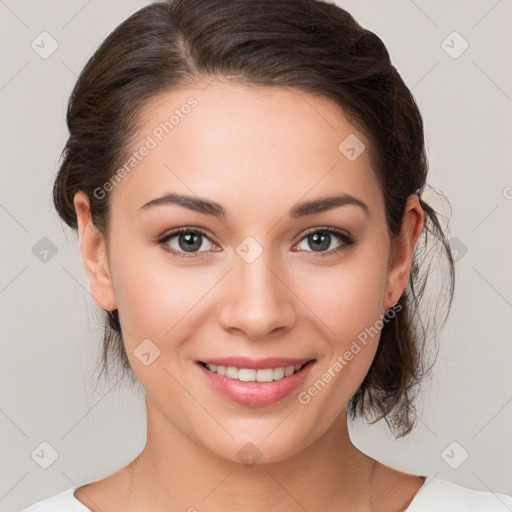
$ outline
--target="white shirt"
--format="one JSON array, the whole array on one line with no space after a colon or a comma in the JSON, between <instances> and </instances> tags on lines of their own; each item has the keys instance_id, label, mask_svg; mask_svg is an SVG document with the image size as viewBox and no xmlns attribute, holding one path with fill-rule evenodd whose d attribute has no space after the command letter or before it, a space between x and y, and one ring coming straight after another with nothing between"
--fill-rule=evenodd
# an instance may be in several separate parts
<instances>
[{"instance_id":1,"label":"white shirt","mask_svg":"<svg viewBox=\"0 0 512 512\"><path fill-rule=\"evenodd\" d=\"M444 480L431 477L427 477L424 483L404 512L512 512L512 496L500 493L472 490ZM74 497L74 491L79 487L74 487L32 505L20 512L92 512Z\"/></svg>"}]
</instances>

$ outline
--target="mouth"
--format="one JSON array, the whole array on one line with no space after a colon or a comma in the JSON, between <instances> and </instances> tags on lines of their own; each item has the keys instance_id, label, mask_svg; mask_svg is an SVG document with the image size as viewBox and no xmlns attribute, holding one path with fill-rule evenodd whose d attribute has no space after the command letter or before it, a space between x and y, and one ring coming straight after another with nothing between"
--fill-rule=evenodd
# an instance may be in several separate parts
<instances>
[{"instance_id":1,"label":"mouth","mask_svg":"<svg viewBox=\"0 0 512 512\"><path fill-rule=\"evenodd\" d=\"M198 367L213 390L226 398L239 404L251 407L261 407L275 403L290 395L299 385L303 383L312 367L316 363L316 359L269 359L256 361L243 358L229 358L221 360L196 361Z\"/></svg>"},{"instance_id":2,"label":"mouth","mask_svg":"<svg viewBox=\"0 0 512 512\"><path fill-rule=\"evenodd\" d=\"M293 375L298 372L307 364L314 360L309 360L304 363L295 365L279 366L259 369L212 364L201 361L197 362L211 372L227 378L244 382L253 382L266 383L280 380Z\"/></svg>"}]
</instances>

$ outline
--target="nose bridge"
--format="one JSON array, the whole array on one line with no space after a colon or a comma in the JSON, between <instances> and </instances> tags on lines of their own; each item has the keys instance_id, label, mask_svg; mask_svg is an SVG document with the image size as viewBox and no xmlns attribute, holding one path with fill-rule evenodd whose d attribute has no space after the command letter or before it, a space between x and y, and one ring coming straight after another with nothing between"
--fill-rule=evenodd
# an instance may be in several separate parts
<instances>
[{"instance_id":1,"label":"nose bridge","mask_svg":"<svg viewBox=\"0 0 512 512\"><path fill-rule=\"evenodd\" d=\"M290 292L278 276L283 272L278 270L279 265L270 249L264 249L253 237L248 237L237 247L234 262L234 268L229 281L230 289L228 301L224 306L221 317L224 328L229 329L235 328L243 331L248 338L262 338L279 328L292 327L295 317L294 310Z\"/></svg>"}]
</instances>

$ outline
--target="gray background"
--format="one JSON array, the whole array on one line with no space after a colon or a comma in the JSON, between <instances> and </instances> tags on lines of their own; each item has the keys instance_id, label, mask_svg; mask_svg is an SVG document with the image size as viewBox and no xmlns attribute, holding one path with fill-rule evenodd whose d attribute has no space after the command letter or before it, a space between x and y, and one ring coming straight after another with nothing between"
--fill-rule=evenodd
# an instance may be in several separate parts
<instances>
[{"instance_id":1,"label":"gray background","mask_svg":"<svg viewBox=\"0 0 512 512\"><path fill-rule=\"evenodd\" d=\"M2 234L0 277L1 330L2 334L0 425L2 437L0 504L2 511L15 510L73 486L101 478L127 464L141 451L145 440L144 398L140 390L111 391L111 386L92 388L101 335L98 311L88 293L88 284L79 254L76 235L60 222L50 203L52 182L67 134L65 123L66 102L76 77L89 56L116 25L148 2L83 0L54 1L0 0L2 63L0 80L1 124L1 171L0 219ZM457 257L458 286L451 315L440 339L440 350L433 379L425 384L420 399L418 427L406 438L394 441L382 422L370 427L358 422L350 426L353 442L363 451L389 465L409 472L440 477L471 488L512 493L512 383L511 370L512 247L510 228L512 204L511 145L512 73L510 63L512 5L510 0L452 1L401 0L384 2L351 0L339 3L384 40L400 73L415 95L424 117L431 171L429 183L445 192L453 208L450 237ZM47 59L39 54L52 48L50 38L39 35L46 30L59 46ZM45 255L40 249L49 246L46 236L56 248ZM51 462L52 449L58 457L46 470L40 466ZM470 45L461 55L465 40Z\"/></svg>"}]
</instances>

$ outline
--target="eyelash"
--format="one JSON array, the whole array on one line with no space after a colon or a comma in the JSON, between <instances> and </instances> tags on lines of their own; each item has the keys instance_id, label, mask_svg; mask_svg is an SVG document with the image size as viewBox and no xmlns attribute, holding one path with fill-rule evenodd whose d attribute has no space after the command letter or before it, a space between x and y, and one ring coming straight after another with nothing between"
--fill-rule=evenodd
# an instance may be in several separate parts
<instances>
[{"instance_id":1,"label":"eyelash","mask_svg":"<svg viewBox=\"0 0 512 512\"><path fill-rule=\"evenodd\" d=\"M325 251L301 251L304 252L311 252L320 257L332 256L356 244L356 241L343 232L335 228L327 227L325 228L318 228L305 234L299 241L298 244L311 235L319 233L326 233L334 235L342 242L338 248ZM182 227L176 229L156 240L157 243L163 246L163 248L173 256L187 258L196 257L205 251L200 251L196 253L188 253L174 250L167 245L167 242L173 238L181 234L198 234L203 236L213 243L206 233L201 230L194 228Z\"/></svg>"}]
</instances>

